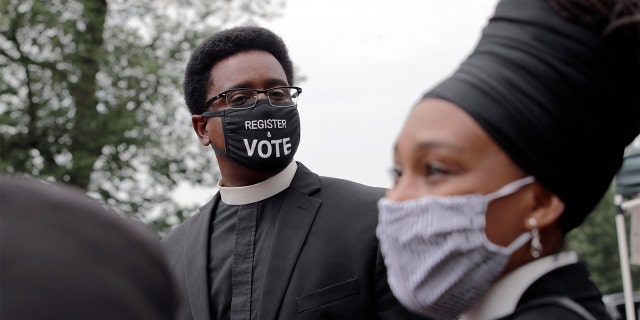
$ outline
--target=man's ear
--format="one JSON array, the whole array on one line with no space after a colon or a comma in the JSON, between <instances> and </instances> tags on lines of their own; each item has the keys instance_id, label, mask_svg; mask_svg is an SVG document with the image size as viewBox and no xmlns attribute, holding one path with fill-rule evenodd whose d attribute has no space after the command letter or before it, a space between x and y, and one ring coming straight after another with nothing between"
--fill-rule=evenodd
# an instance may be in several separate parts
<instances>
[{"instance_id":1,"label":"man's ear","mask_svg":"<svg viewBox=\"0 0 640 320\"><path fill-rule=\"evenodd\" d=\"M200 115L192 115L192 124L195 132L202 144L206 146L210 144L209 130L208 123L208 118L203 117Z\"/></svg>"},{"instance_id":2,"label":"man's ear","mask_svg":"<svg viewBox=\"0 0 640 320\"><path fill-rule=\"evenodd\" d=\"M535 205L530 216L525 220L525 227L529 230L533 228L528 221L532 216L537 222L537 228L542 229L558 222L559 217L563 214L565 206L564 202L556 195L537 182L535 182Z\"/></svg>"}]
</instances>

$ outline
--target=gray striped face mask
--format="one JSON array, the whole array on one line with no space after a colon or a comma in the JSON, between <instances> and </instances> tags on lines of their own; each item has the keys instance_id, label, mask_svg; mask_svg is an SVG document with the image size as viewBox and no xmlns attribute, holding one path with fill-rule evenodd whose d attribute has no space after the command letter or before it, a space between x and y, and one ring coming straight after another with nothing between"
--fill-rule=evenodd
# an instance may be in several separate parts
<instances>
[{"instance_id":1,"label":"gray striped face mask","mask_svg":"<svg viewBox=\"0 0 640 320\"><path fill-rule=\"evenodd\" d=\"M454 319L467 310L486 292L494 281L503 271L512 253L526 243L530 238L530 233L524 233L514 240L507 248L491 243L487 238L485 232L485 215L488 203L492 200L510 195L522 187L533 182L534 177L527 177L512 182L492 193L486 195L474 194L451 196L431 196L400 202L395 202L385 198L378 201L379 215L379 223L376 231L387 270L389 285L394 294L403 305L414 312L435 319Z\"/></svg>"}]
</instances>

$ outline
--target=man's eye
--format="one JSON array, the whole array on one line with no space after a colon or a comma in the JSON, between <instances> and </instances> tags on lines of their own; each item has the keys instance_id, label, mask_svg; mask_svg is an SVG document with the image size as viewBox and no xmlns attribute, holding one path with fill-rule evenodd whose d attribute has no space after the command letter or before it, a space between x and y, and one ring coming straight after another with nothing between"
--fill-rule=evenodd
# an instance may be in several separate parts
<instances>
[{"instance_id":1,"label":"man's eye","mask_svg":"<svg viewBox=\"0 0 640 320\"><path fill-rule=\"evenodd\" d=\"M239 94L235 94L237 95L230 96L227 100L231 103L237 104L239 103L243 103L249 100L251 97L247 95Z\"/></svg>"},{"instance_id":2,"label":"man's eye","mask_svg":"<svg viewBox=\"0 0 640 320\"><path fill-rule=\"evenodd\" d=\"M269 97L274 98L283 98L287 96L283 90L277 89L279 90L273 90L269 92Z\"/></svg>"}]
</instances>

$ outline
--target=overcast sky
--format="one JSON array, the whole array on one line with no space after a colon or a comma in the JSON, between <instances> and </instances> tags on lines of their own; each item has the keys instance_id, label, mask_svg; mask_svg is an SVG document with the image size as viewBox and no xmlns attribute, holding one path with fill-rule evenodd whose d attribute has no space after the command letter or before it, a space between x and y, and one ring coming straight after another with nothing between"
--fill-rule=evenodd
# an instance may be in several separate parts
<instances>
[{"instance_id":1,"label":"overcast sky","mask_svg":"<svg viewBox=\"0 0 640 320\"><path fill-rule=\"evenodd\" d=\"M423 93L455 70L477 43L481 30L494 10L497 0L395 0L391 1L341 0L288 0L282 16L264 25L283 37L297 70L306 80L297 84L303 88L298 104L301 121L301 143L295 158L320 175L343 178L374 186L388 187L392 184L389 173L392 163L392 146L410 109ZM210 188L207 192L193 192L195 202L203 204L213 195Z\"/></svg>"}]
</instances>

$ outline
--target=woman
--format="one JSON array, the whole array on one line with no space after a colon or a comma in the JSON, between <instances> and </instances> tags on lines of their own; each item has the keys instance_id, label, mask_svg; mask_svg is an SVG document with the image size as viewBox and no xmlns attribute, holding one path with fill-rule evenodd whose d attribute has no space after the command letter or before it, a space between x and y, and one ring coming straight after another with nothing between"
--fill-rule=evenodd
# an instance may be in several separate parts
<instances>
[{"instance_id":1,"label":"woman","mask_svg":"<svg viewBox=\"0 0 640 320\"><path fill-rule=\"evenodd\" d=\"M455 74L432 90L414 107L397 140L394 158L395 185L379 203L380 219L377 233L388 270L390 286L400 301L415 312L437 319L557 319L608 319L601 297L575 253L562 251L564 235L581 223L603 195L621 164L624 149L640 132L640 58L638 51L640 13L637 1L599 2L528 0L501 0L476 49Z\"/></svg>"}]
</instances>

